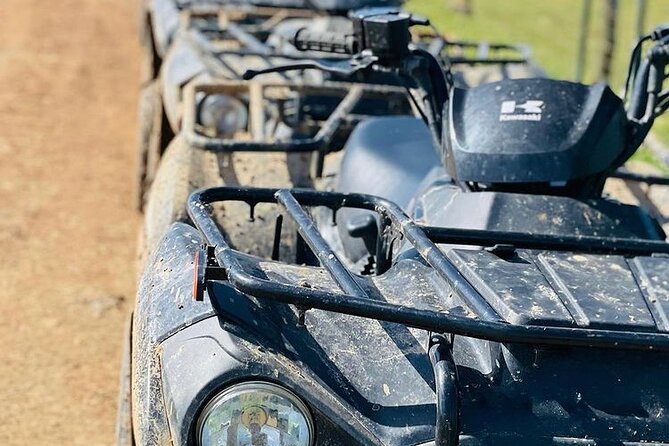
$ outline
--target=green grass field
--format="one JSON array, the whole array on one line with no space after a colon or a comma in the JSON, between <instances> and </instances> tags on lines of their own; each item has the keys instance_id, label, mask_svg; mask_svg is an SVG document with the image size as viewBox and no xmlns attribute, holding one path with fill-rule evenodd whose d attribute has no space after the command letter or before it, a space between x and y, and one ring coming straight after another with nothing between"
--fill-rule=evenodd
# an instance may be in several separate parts
<instances>
[{"instance_id":1,"label":"green grass field","mask_svg":"<svg viewBox=\"0 0 669 446\"><path fill-rule=\"evenodd\" d=\"M462 0L408 0L405 7L409 10L427 16L442 32L453 38L528 44L532 49L535 61L552 77L570 80L574 80L582 5L582 0L546 0L538 1L516 0L472 0L473 11L470 16L453 9ZM614 56L611 83L613 90L619 92L624 81L630 51L634 43L635 11L636 0L619 0L618 26L616 34L617 44ZM605 21L603 14L604 0L592 0L592 8L584 82L596 82L601 59ZM669 0L647 0L645 29L649 30L657 24L669 22ZM669 144L669 113L655 123L655 131L664 142ZM644 153L643 160L652 163L652 154Z\"/></svg>"}]
</instances>

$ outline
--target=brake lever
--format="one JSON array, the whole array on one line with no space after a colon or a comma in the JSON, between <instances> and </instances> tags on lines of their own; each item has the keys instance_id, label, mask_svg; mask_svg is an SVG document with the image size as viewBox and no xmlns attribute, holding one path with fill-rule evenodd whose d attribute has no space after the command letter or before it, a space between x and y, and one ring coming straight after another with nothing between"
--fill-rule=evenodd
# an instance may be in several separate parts
<instances>
[{"instance_id":1,"label":"brake lever","mask_svg":"<svg viewBox=\"0 0 669 446\"><path fill-rule=\"evenodd\" d=\"M295 63L283 65L279 65L260 70L248 70L241 76L245 80L250 80L260 75L271 73L276 73L296 70L315 69L331 73L349 76L368 68L378 61L378 57L370 54L364 54L355 56L349 59L308 59Z\"/></svg>"}]
</instances>

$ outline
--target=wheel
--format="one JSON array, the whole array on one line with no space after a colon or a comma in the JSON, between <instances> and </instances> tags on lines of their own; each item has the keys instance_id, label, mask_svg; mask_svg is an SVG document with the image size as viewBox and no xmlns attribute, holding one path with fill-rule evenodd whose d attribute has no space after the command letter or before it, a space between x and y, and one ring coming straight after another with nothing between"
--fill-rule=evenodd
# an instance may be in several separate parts
<instances>
[{"instance_id":1,"label":"wheel","mask_svg":"<svg viewBox=\"0 0 669 446\"><path fill-rule=\"evenodd\" d=\"M121 364L118 403L116 425L116 446L135 446L132 427L131 392L131 355L132 315L131 313L125 325Z\"/></svg>"},{"instance_id":2,"label":"wheel","mask_svg":"<svg viewBox=\"0 0 669 446\"><path fill-rule=\"evenodd\" d=\"M182 221L187 221L186 202L189 194L206 183L205 176L209 178L211 185L219 185L215 155L213 153L192 149L181 136L177 136L165 151L159 166L146 202L143 241L144 246L140 248L140 258L146 258L146 254L154 248L173 222Z\"/></svg>"},{"instance_id":3,"label":"wheel","mask_svg":"<svg viewBox=\"0 0 669 446\"><path fill-rule=\"evenodd\" d=\"M142 58L140 68L140 79L143 86L155 80L158 76L161 63L161 59L157 52L153 36L152 21L151 14L149 10L148 1L144 0L138 1L138 31L142 54Z\"/></svg>"},{"instance_id":4,"label":"wheel","mask_svg":"<svg viewBox=\"0 0 669 446\"><path fill-rule=\"evenodd\" d=\"M155 174L156 167L160 158L162 141L162 104L158 81L147 84L141 91L138 108L138 144L136 164L135 187L135 206L141 212L144 207L146 197L152 178Z\"/></svg>"}]
</instances>

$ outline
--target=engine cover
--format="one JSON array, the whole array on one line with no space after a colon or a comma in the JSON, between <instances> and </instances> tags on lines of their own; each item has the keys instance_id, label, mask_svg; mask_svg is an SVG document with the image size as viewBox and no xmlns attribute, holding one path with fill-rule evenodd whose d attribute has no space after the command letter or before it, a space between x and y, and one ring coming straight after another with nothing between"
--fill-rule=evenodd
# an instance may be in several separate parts
<instances>
[{"instance_id":1,"label":"engine cover","mask_svg":"<svg viewBox=\"0 0 669 446\"><path fill-rule=\"evenodd\" d=\"M454 89L450 107L445 163L460 180L489 183L526 183L565 182L598 174L612 168L625 148L626 138L626 120L622 101L603 82L590 86L570 82L545 79L521 79L496 82L469 89Z\"/></svg>"}]
</instances>

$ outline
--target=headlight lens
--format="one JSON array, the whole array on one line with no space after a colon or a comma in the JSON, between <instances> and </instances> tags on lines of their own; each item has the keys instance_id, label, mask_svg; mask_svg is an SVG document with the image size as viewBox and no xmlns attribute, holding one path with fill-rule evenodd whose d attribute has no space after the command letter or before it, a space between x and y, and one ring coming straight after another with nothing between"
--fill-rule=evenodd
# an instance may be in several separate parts
<instances>
[{"instance_id":1,"label":"headlight lens","mask_svg":"<svg viewBox=\"0 0 669 446\"><path fill-rule=\"evenodd\" d=\"M200 98L198 110L198 119L199 123L210 136L214 136L228 138L233 136L238 131L247 128L248 114L247 108L243 102L231 96L220 94L210 94Z\"/></svg>"},{"instance_id":2,"label":"headlight lens","mask_svg":"<svg viewBox=\"0 0 669 446\"><path fill-rule=\"evenodd\" d=\"M208 403L199 419L197 427L199 445L204 446L311 446L313 437L313 422L306 406L297 396L280 386L263 382L249 382L232 386L219 394Z\"/></svg>"}]
</instances>

